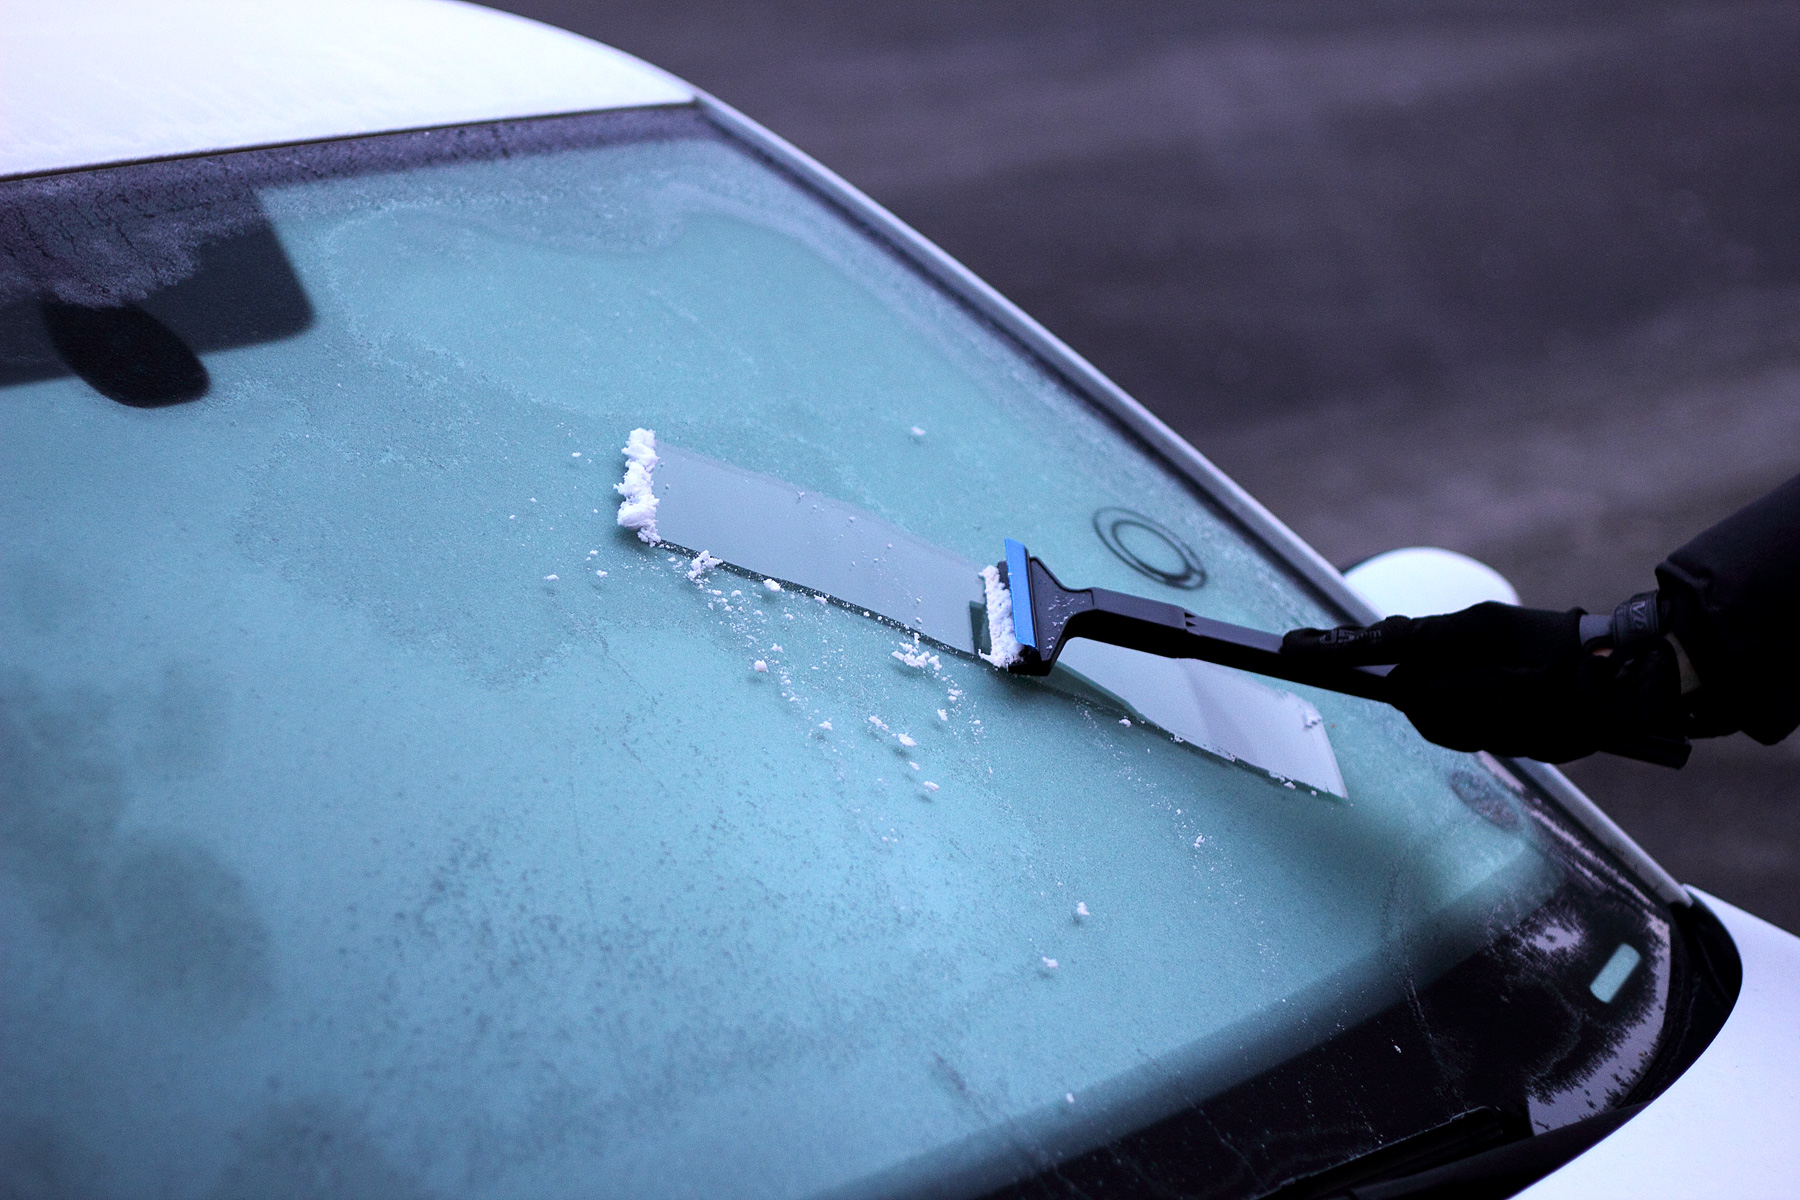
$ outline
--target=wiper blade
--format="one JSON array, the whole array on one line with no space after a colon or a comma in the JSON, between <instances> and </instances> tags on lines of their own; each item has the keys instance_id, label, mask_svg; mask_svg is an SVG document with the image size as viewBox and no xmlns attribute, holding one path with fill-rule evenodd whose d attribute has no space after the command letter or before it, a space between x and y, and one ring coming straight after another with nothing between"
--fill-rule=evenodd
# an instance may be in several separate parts
<instances>
[{"instance_id":1,"label":"wiper blade","mask_svg":"<svg viewBox=\"0 0 1800 1200\"><path fill-rule=\"evenodd\" d=\"M1572 1160L1627 1122L1645 1106L1641 1103L1612 1110L1536 1135L1521 1131L1519 1120L1490 1109L1474 1110L1437 1127L1326 1171L1294 1182L1269 1195L1265 1200L1499 1200L1511 1196Z\"/></svg>"},{"instance_id":2,"label":"wiper blade","mask_svg":"<svg viewBox=\"0 0 1800 1200\"><path fill-rule=\"evenodd\" d=\"M1402 1179L1409 1178L1530 1138L1529 1122L1522 1116L1486 1106L1459 1114L1448 1121L1315 1174L1292 1181L1265 1196L1263 1200L1340 1200L1345 1197L1364 1197L1360 1189Z\"/></svg>"}]
</instances>

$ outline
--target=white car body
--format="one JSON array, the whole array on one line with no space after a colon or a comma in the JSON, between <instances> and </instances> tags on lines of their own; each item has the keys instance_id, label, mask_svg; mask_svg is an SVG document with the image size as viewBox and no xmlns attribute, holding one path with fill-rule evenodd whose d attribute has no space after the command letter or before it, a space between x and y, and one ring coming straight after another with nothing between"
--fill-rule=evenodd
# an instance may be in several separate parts
<instances>
[{"instance_id":1,"label":"white car body","mask_svg":"<svg viewBox=\"0 0 1800 1200\"><path fill-rule=\"evenodd\" d=\"M1370 581L1366 597L1190 446L1021 312L854 189L789 145L682 81L609 47L527 20L451 0L63 0L55 4L5 0L0 24L0 179L227 150L495 120L658 105L698 104L796 173L849 206L1020 339L1064 369L1349 611L1372 619L1405 578ZM1536 767L1537 779L1667 902L1705 904L1728 931L1743 962L1742 990L1722 1030L1692 1066L1633 1120L1521 1194L1536 1200L1603 1197L1786 1196L1800 1189L1800 974L1800 940L1716 898L1683 890L1557 772ZM1465 569L1463 586L1481 590L1483 579Z\"/></svg>"}]
</instances>

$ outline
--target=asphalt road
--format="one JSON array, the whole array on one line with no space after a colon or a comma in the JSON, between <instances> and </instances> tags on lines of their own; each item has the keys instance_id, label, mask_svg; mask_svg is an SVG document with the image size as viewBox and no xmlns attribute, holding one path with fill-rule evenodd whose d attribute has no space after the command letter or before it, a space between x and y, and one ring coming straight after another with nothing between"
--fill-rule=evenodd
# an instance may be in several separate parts
<instances>
[{"instance_id":1,"label":"asphalt road","mask_svg":"<svg viewBox=\"0 0 1800 1200\"><path fill-rule=\"evenodd\" d=\"M1651 584L1651 568L1670 548L1800 468L1800 6L1793 3L1340 3L1324 0L1125 5L1046 0L960 2L513 0L500 6L616 44L694 81L817 156L977 271L1170 422L1332 560L1346 564L1394 545L1437 544L1482 557L1514 579L1527 603L1602 609ZM1597 757L1568 772L1680 878L1800 931L1800 737L1771 750L1740 737L1703 744L1682 773Z\"/></svg>"}]
</instances>

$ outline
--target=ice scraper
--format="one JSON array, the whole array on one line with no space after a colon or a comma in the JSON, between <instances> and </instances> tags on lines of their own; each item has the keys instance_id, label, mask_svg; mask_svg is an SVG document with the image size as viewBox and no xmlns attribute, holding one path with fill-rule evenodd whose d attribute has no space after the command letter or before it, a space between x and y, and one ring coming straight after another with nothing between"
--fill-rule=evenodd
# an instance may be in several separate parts
<instances>
[{"instance_id":1,"label":"ice scraper","mask_svg":"<svg viewBox=\"0 0 1800 1200\"><path fill-rule=\"evenodd\" d=\"M1193 658L1365 698L1392 703L1387 666L1348 667L1317 664L1281 653L1282 637L1198 616L1171 604L1099 588L1073 589L1066 587L1016 539L1007 538L1004 560L982 571L986 584L987 660L1017 674L1049 674L1072 639L1089 639L1166 658ZM1681 766L1687 756L1685 743L1643 734L1620 734L1601 748L1608 752L1662 765Z\"/></svg>"},{"instance_id":2,"label":"ice scraper","mask_svg":"<svg viewBox=\"0 0 1800 1200\"><path fill-rule=\"evenodd\" d=\"M1172 604L1100 588L1072 589L1064 586L1020 541L1006 538L1005 559L981 572L986 583L987 661L1020 675L1047 675L1071 639L1084 638L1168 658L1192 658L1370 699L1385 700L1387 667L1324 668L1280 654L1281 636L1199 616Z\"/></svg>"}]
</instances>

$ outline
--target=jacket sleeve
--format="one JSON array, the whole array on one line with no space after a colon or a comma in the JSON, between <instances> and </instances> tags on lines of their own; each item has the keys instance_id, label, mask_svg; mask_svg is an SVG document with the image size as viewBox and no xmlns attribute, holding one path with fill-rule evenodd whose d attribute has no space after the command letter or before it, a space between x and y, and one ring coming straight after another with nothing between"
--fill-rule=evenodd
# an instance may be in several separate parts
<instances>
[{"instance_id":1,"label":"jacket sleeve","mask_svg":"<svg viewBox=\"0 0 1800 1200\"><path fill-rule=\"evenodd\" d=\"M1674 552L1656 569L1660 592L1667 602L1669 626L1692 660L1702 686L1696 696L1709 724L1722 727L1697 732L1724 732L1739 728L1766 745L1779 741L1800 724L1800 479L1800 475L1705 531Z\"/></svg>"}]
</instances>

